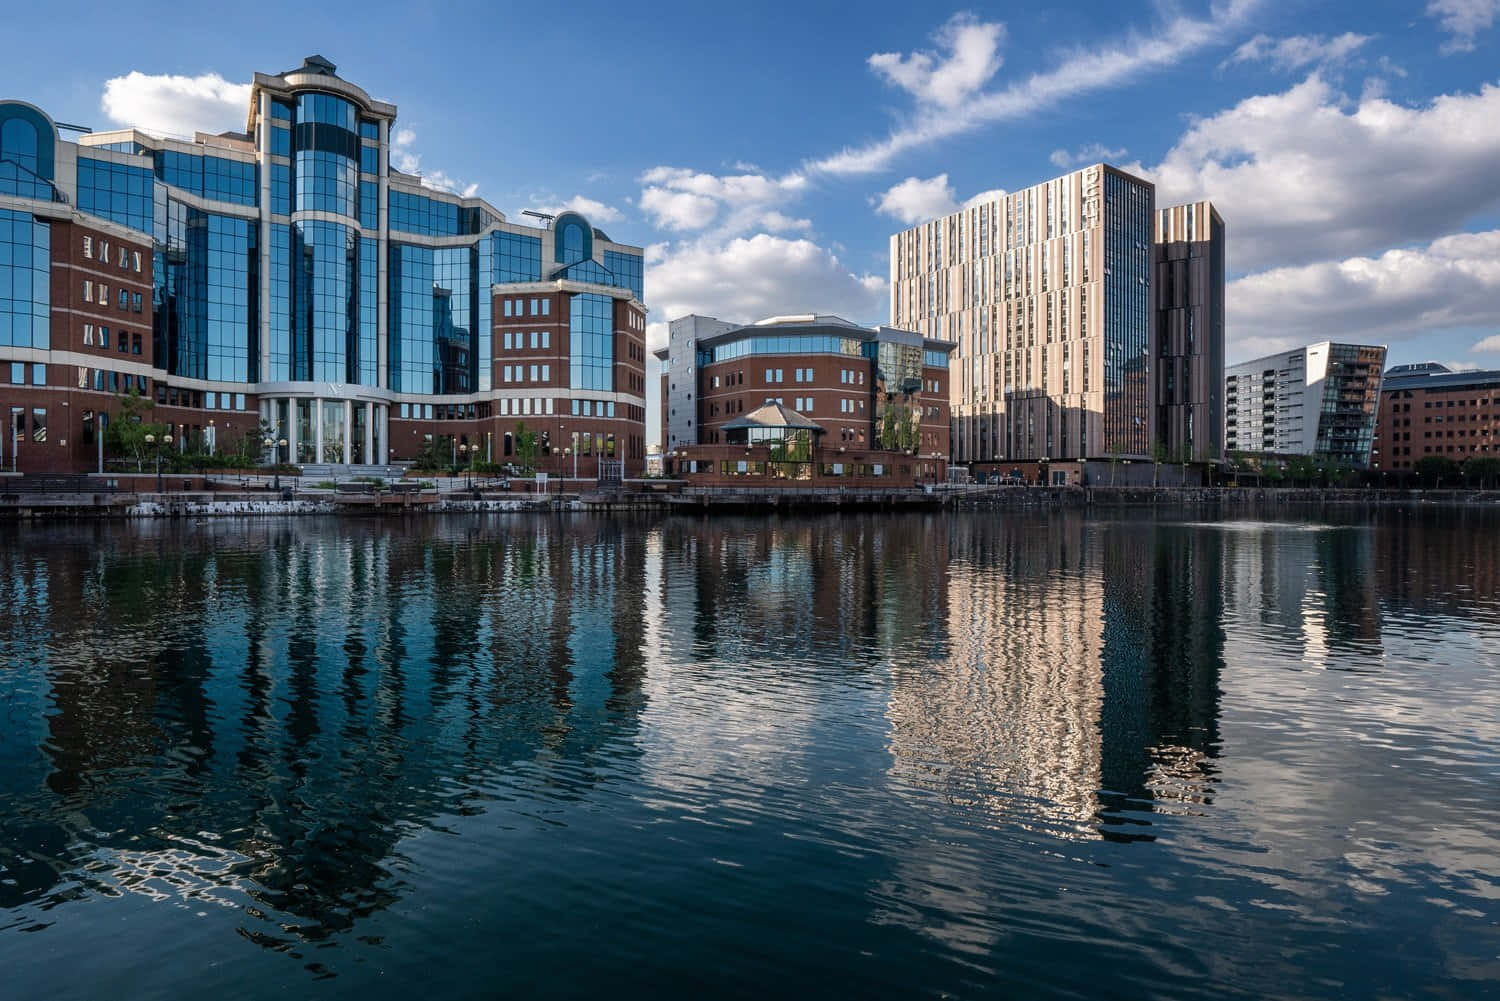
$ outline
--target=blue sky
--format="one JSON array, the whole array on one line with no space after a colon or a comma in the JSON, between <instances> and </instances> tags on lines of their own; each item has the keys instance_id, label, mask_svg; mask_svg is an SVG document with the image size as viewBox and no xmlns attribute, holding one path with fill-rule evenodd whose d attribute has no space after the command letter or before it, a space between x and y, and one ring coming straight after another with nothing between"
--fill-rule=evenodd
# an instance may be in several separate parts
<instances>
[{"instance_id":1,"label":"blue sky","mask_svg":"<svg viewBox=\"0 0 1500 1001\"><path fill-rule=\"evenodd\" d=\"M0 94L33 101L57 118L103 129L129 123L176 133L244 127L244 87L253 72L287 70L315 51L338 63L341 75L399 106L397 159L440 185L473 190L514 219L521 209L577 205L615 239L648 247L647 298L656 339L669 318L691 310L746 321L777 312L830 311L867 323L887 320L888 235L987 191L1018 189L1100 156L1155 179L1160 204L1209 196L1226 218L1230 239L1229 360L1327 337L1390 343L1392 362L1434 359L1462 366L1500 366L1500 0L1415 0L1382 4L1181 0L1123 10L1117 3L921 5L907 3L663 4L261 4L195 11L184 5L27 5L6 14L13 41L0 71ZM58 24L72 25L64 51L53 40Z\"/></svg>"}]
</instances>

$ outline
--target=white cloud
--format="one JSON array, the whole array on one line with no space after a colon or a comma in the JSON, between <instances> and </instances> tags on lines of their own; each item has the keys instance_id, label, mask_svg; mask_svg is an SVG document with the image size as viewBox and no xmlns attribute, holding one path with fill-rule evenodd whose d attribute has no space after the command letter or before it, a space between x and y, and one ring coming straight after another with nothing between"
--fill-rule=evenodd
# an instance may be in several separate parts
<instances>
[{"instance_id":1,"label":"white cloud","mask_svg":"<svg viewBox=\"0 0 1500 1001\"><path fill-rule=\"evenodd\" d=\"M1270 270L1231 282L1227 288L1228 352L1236 361L1312 340L1341 338L1367 342L1395 341L1420 337L1435 332L1500 324L1500 230L1444 236L1423 247L1389 250L1375 257L1359 257ZM1500 350L1499 334L1474 346L1476 351L1493 341Z\"/></svg>"},{"instance_id":2,"label":"white cloud","mask_svg":"<svg viewBox=\"0 0 1500 1001\"><path fill-rule=\"evenodd\" d=\"M1496 334L1485 338L1474 344L1470 350L1481 353L1494 352L1500 353L1500 334Z\"/></svg>"},{"instance_id":3,"label":"white cloud","mask_svg":"<svg viewBox=\"0 0 1500 1001\"><path fill-rule=\"evenodd\" d=\"M1004 35L1004 24L978 21L972 14L960 13L955 15L934 34L934 39L946 55L922 50L906 56L895 53L876 53L867 58L870 68L890 83L908 92L919 101L945 108L955 107L987 83L1001 65L998 47Z\"/></svg>"},{"instance_id":4,"label":"white cloud","mask_svg":"<svg viewBox=\"0 0 1500 1001\"><path fill-rule=\"evenodd\" d=\"M197 131L212 133L245 130L249 105L251 85L229 82L215 72L197 76L153 75L132 71L124 76L107 79L101 99L101 109L110 120L123 127L136 127L146 131L190 138Z\"/></svg>"},{"instance_id":5,"label":"white cloud","mask_svg":"<svg viewBox=\"0 0 1500 1001\"><path fill-rule=\"evenodd\" d=\"M1054 166L1065 170L1077 166L1102 162L1118 162L1129 154L1126 148L1111 148L1099 143L1086 145L1071 153L1064 149L1054 150L1048 159Z\"/></svg>"},{"instance_id":6,"label":"white cloud","mask_svg":"<svg viewBox=\"0 0 1500 1001\"><path fill-rule=\"evenodd\" d=\"M654 224L659 228L673 230L696 230L708 226L718 214L718 204L710 197L658 187L644 188L639 201L640 208L654 218Z\"/></svg>"},{"instance_id":7,"label":"white cloud","mask_svg":"<svg viewBox=\"0 0 1500 1001\"><path fill-rule=\"evenodd\" d=\"M1213 199L1228 225L1230 270L1240 271L1371 253L1456 231L1470 219L1500 204L1500 87L1488 84L1479 93L1442 95L1422 106L1408 107L1370 94L1354 104L1315 74L1283 93L1253 97L1191 126L1157 167L1130 166L1156 181L1158 203L1169 204L1205 198Z\"/></svg>"},{"instance_id":8,"label":"white cloud","mask_svg":"<svg viewBox=\"0 0 1500 1001\"><path fill-rule=\"evenodd\" d=\"M566 211L576 212L584 216L593 224L608 223L622 220L624 216L619 210L602 202L580 195L576 195L566 201L549 204L538 210L548 214L556 215Z\"/></svg>"},{"instance_id":9,"label":"white cloud","mask_svg":"<svg viewBox=\"0 0 1500 1001\"><path fill-rule=\"evenodd\" d=\"M752 322L767 316L796 312L834 313L862 323L885 322L888 312L887 283L884 276L854 273L829 250L805 238L792 239L760 233L723 242L695 241L670 248L652 265L649 281L653 312L667 321L692 312L709 315L734 322Z\"/></svg>"},{"instance_id":10,"label":"white cloud","mask_svg":"<svg viewBox=\"0 0 1500 1001\"><path fill-rule=\"evenodd\" d=\"M1491 27L1500 12L1500 0L1432 0L1425 9L1428 16L1438 19L1442 28L1451 36L1441 49L1446 53L1472 51L1475 47L1475 38L1481 32Z\"/></svg>"},{"instance_id":11,"label":"white cloud","mask_svg":"<svg viewBox=\"0 0 1500 1001\"><path fill-rule=\"evenodd\" d=\"M1293 36L1277 39L1265 34L1259 34L1241 45L1223 65L1260 61L1266 61L1278 70L1289 71L1312 65L1325 65L1342 61L1369 42L1373 36L1348 32L1331 38L1323 36Z\"/></svg>"},{"instance_id":12,"label":"white cloud","mask_svg":"<svg viewBox=\"0 0 1500 1001\"><path fill-rule=\"evenodd\" d=\"M390 165L395 169L408 174L418 175L421 183L425 187L451 193L457 193L466 198L476 197L479 189L478 183L468 183L452 176L441 170L422 171L422 157L412 149L417 139L417 132L409 126L395 129L391 137L389 153Z\"/></svg>"},{"instance_id":13,"label":"white cloud","mask_svg":"<svg viewBox=\"0 0 1500 1001\"><path fill-rule=\"evenodd\" d=\"M893 217L907 225L911 225L943 216L957 210L958 206L947 174L943 173L926 180L915 177L909 177L887 190L878 198L877 209L882 213Z\"/></svg>"},{"instance_id":14,"label":"white cloud","mask_svg":"<svg viewBox=\"0 0 1500 1001\"><path fill-rule=\"evenodd\" d=\"M809 169L834 174L861 174L884 170L897 155L1002 121L1018 119L1071 97L1119 85L1149 70L1169 65L1216 42L1250 12L1261 0L1224 0L1211 6L1207 17L1173 16L1150 35L1128 33L1124 42L1093 49L1068 51L1056 67L993 92L976 92L952 107L924 103L918 114L896 128L885 139L844 150L809 164Z\"/></svg>"},{"instance_id":15,"label":"white cloud","mask_svg":"<svg viewBox=\"0 0 1500 1001\"><path fill-rule=\"evenodd\" d=\"M807 187L806 176L794 172L777 179L763 173L719 175L679 167L659 166L646 171L641 178L643 186L639 204L658 228L680 231L700 230L719 220L721 235L741 233L759 226L778 229L799 228L803 220L793 220L779 210L800 197Z\"/></svg>"},{"instance_id":16,"label":"white cloud","mask_svg":"<svg viewBox=\"0 0 1500 1001\"><path fill-rule=\"evenodd\" d=\"M760 226L770 232L782 232L790 230L809 231L812 226L811 220L806 218L794 218L774 210L766 213L760 217L759 222Z\"/></svg>"},{"instance_id":17,"label":"white cloud","mask_svg":"<svg viewBox=\"0 0 1500 1001\"><path fill-rule=\"evenodd\" d=\"M1006 196L1008 192L1004 189L988 189L970 197L962 204L961 208L970 208L985 203L994 202Z\"/></svg>"}]
</instances>

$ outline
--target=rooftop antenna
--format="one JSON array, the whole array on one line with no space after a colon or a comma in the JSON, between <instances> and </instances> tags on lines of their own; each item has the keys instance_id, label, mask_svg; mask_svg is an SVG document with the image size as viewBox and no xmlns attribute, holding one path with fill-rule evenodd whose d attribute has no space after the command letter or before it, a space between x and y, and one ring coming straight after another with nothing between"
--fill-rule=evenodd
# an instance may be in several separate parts
<instances>
[{"instance_id":1,"label":"rooftop antenna","mask_svg":"<svg viewBox=\"0 0 1500 1001\"><path fill-rule=\"evenodd\" d=\"M522 215L536 218L550 222L555 219L555 215L531 210L522 210Z\"/></svg>"},{"instance_id":2,"label":"rooftop antenna","mask_svg":"<svg viewBox=\"0 0 1500 1001\"><path fill-rule=\"evenodd\" d=\"M92 134L93 131L91 127L60 122L54 122L58 129L85 134Z\"/></svg>"}]
</instances>

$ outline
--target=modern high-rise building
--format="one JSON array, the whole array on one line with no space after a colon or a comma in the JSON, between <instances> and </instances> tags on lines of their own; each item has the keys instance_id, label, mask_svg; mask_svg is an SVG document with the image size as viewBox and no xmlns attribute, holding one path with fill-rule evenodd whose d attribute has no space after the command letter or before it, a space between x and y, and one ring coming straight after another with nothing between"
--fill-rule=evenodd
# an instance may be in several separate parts
<instances>
[{"instance_id":1,"label":"modern high-rise building","mask_svg":"<svg viewBox=\"0 0 1500 1001\"><path fill-rule=\"evenodd\" d=\"M1225 224L1210 202L1202 201L1158 210L1153 241L1155 321L1154 383L1156 424L1153 451L1172 461L1207 461L1221 459L1224 453L1223 414L1225 307Z\"/></svg>"},{"instance_id":2,"label":"modern high-rise building","mask_svg":"<svg viewBox=\"0 0 1500 1001\"><path fill-rule=\"evenodd\" d=\"M156 402L152 420L172 424L178 441L225 447L226 438L286 439L276 457L302 462L375 463L410 457L439 437L496 462L511 454L516 423L524 422L560 454L568 447L589 471L600 457L643 466L646 356L642 250L612 241L577 213L565 212L539 226L515 225L485 201L433 189L390 163L396 109L338 76L334 65L315 55L287 73L254 75L244 131L177 140L134 129L61 138L78 131L19 101L0 101L0 359L12 378L0 381L0 412L8 414L5 459L23 471L91 468L97 431L117 409L115 393L136 390Z\"/></svg>"},{"instance_id":3,"label":"modern high-rise building","mask_svg":"<svg viewBox=\"0 0 1500 1001\"><path fill-rule=\"evenodd\" d=\"M1149 447L1150 281L1154 186L1101 163L959 211L891 237L891 324L956 344L950 399L954 415L954 461L973 463L1119 455L1145 457Z\"/></svg>"},{"instance_id":4,"label":"modern high-rise building","mask_svg":"<svg viewBox=\"0 0 1500 1001\"><path fill-rule=\"evenodd\" d=\"M1369 465L1387 347L1336 343L1326 341L1231 366L1225 373L1225 430L1227 451L1281 455L1304 455L1363 468Z\"/></svg>"},{"instance_id":5,"label":"modern high-rise building","mask_svg":"<svg viewBox=\"0 0 1500 1001\"><path fill-rule=\"evenodd\" d=\"M1207 202L1156 212L1154 185L1106 164L1096 164L1023 190L966 206L955 213L896 234L891 239L891 324L956 344L952 389L954 462L976 463L1150 456L1158 439L1192 438L1195 459L1218 459L1217 412L1210 404L1222 371L1223 304L1223 222ZM1150 288L1156 271L1170 276L1174 288L1164 298ZM1173 323L1174 337L1158 346L1157 323Z\"/></svg>"}]
</instances>

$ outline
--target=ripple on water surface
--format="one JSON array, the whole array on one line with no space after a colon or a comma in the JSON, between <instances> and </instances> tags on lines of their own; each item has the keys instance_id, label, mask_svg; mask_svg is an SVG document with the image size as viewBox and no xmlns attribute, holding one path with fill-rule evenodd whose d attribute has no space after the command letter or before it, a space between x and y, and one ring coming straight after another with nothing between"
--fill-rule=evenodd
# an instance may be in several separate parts
<instances>
[{"instance_id":1,"label":"ripple on water surface","mask_svg":"<svg viewBox=\"0 0 1500 1001\"><path fill-rule=\"evenodd\" d=\"M1500 818L1500 519L1454 510L1293 522L912 515L649 521L510 516L378 522L265 519L201 524L0 526L0 959L22 997L187 996L481 994L1001 996L1475 996L1500 979L1496 826Z\"/></svg>"}]
</instances>

